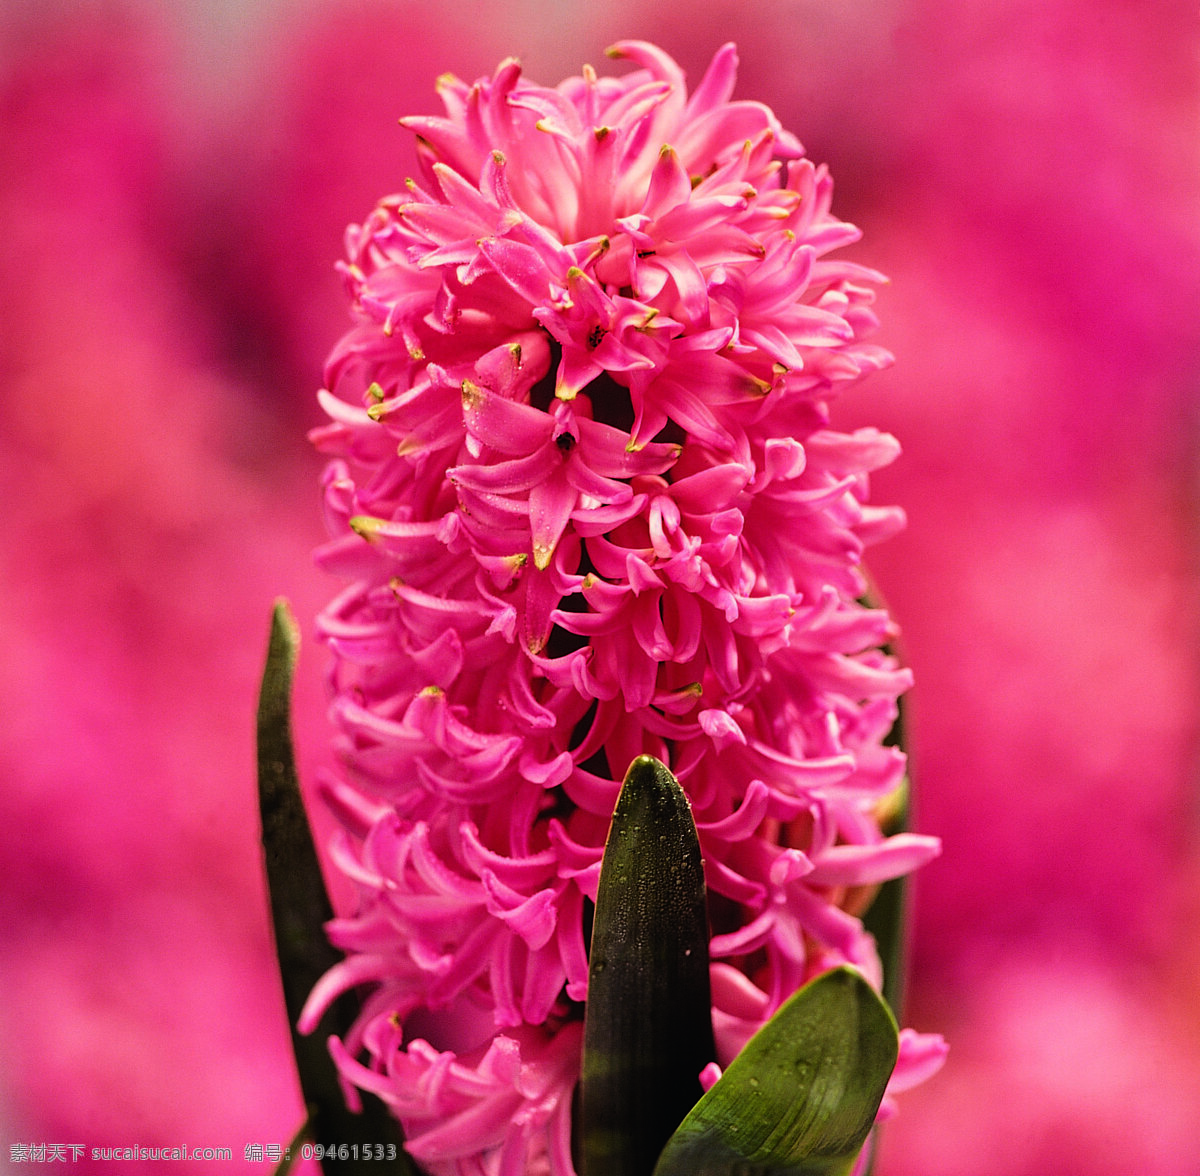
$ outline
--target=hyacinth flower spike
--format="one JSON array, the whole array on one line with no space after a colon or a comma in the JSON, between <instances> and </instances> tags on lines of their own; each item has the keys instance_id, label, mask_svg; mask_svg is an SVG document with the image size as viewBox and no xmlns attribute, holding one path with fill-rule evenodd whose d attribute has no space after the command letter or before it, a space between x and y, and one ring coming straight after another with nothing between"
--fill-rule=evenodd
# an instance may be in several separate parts
<instances>
[{"instance_id":1,"label":"hyacinth flower spike","mask_svg":"<svg viewBox=\"0 0 1200 1176\"><path fill-rule=\"evenodd\" d=\"M635 68L608 78L589 69L551 89L529 82L513 60L474 84L442 78L443 117L401 120L418 138L421 173L348 232L344 278L355 323L330 354L320 399L331 420L313 438L330 459L323 486L330 539L318 559L347 583L316 625L332 656L330 684L339 766L318 787L339 825L327 857L358 891L357 907L328 925L330 942L346 955L316 983L298 1023L307 1032L343 991L362 990L361 1013L328 1043L343 1083L378 1096L403 1126L408 1153L433 1176L574 1176L581 1154L574 1095L584 1060L593 921L614 814L630 765L654 759L682 788L703 861L713 1057L695 1079L710 1090L795 994L831 975L806 1002L885 983L878 942L861 919L875 891L938 853L935 839L882 827L906 766L889 737L909 676L887 649L895 630L885 609L864 605L863 551L902 526L902 512L869 504L870 473L896 458L896 441L872 428L842 433L830 421L836 397L890 358L869 340L876 272L835 255L859 234L831 214L832 182L764 105L732 99L737 54L726 45L690 96L678 66L654 45L624 41L612 53ZM880 1115L892 1112L892 1095L935 1069L945 1047L906 1028Z\"/></svg>"}]
</instances>

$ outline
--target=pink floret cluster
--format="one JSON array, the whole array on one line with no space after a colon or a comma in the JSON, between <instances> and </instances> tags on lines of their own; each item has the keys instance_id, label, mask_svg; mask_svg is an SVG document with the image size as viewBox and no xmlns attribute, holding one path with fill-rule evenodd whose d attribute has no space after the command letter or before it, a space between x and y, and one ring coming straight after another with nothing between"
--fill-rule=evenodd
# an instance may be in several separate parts
<instances>
[{"instance_id":1,"label":"pink floret cluster","mask_svg":"<svg viewBox=\"0 0 1200 1176\"><path fill-rule=\"evenodd\" d=\"M670 765L692 802L710 891L713 1015L720 1067L806 979L845 962L881 984L876 946L858 918L874 886L918 867L938 852L935 838L880 832L879 809L903 780L904 756L885 742L910 675L883 649L893 632L885 610L864 605L863 549L903 526L901 511L868 505L868 475L897 456L896 440L872 428L840 433L828 423L831 398L890 358L870 342L875 271L829 255L859 235L830 214L831 180L762 104L732 100L737 54L724 46L690 97L678 65L651 44L626 41L609 52L637 67L620 77L577 76L552 89L529 83L514 60L472 86L448 76L439 85L447 116L402 119L418 139L422 175L348 231L344 275L356 321L329 357L317 447L332 457L323 486L331 539L318 558L350 583L318 620L332 655L333 714L342 766L323 791L340 822L331 860L357 886L359 908L329 929L348 957L314 990L303 1025L348 986L371 986L353 1033L331 1046L347 1083L382 1096L403 1124L411 1153L431 1174L572 1174L570 1129L587 987L586 929L618 786L632 758L648 752ZM939 1065L941 1040L904 1030L895 1091Z\"/></svg>"}]
</instances>

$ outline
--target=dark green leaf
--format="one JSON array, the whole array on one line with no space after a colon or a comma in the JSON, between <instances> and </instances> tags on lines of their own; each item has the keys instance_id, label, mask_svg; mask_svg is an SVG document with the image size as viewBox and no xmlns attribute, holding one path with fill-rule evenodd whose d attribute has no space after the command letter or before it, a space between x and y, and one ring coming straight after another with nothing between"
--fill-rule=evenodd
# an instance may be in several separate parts
<instances>
[{"instance_id":1,"label":"dark green leaf","mask_svg":"<svg viewBox=\"0 0 1200 1176\"><path fill-rule=\"evenodd\" d=\"M907 963L908 941L907 935L909 891L907 875L882 883L863 918L863 926L875 939L883 971L883 996L898 1018L902 1016ZM910 809L910 783L907 776L890 800L882 825L883 834L889 836L908 830Z\"/></svg>"},{"instance_id":2,"label":"dark green leaf","mask_svg":"<svg viewBox=\"0 0 1200 1176\"><path fill-rule=\"evenodd\" d=\"M875 938L883 972L883 995L897 1018L902 1017L908 946L908 912L909 890L907 875L882 883L863 918L864 927ZM911 762L910 773L887 799L880 817L881 831L888 836L908 831L911 824L912 800ZM884 741L885 746L896 747L907 754L906 703L902 696L897 701L897 717ZM873 589L861 603L869 607L881 607L877 592ZM884 645L884 652L895 657L897 651L890 645Z\"/></svg>"},{"instance_id":3,"label":"dark green leaf","mask_svg":"<svg viewBox=\"0 0 1200 1176\"><path fill-rule=\"evenodd\" d=\"M896 1023L886 1005L857 971L843 967L826 972L795 993L748 1043L719 1080L693 1108L664 1149L653 1176L843 1176L851 1170L869 1132L897 1058L898 1042Z\"/></svg>"},{"instance_id":4,"label":"dark green leaf","mask_svg":"<svg viewBox=\"0 0 1200 1176\"><path fill-rule=\"evenodd\" d=\"M311 1036L302 1036L294 1029L301 1009L315 982L343 957L329 943L323 926L333 915L299 791L290 723L290 698L298 645L298 629L286 601L276 601L257 715L259 798L263 848L276 949L302 1092L309 1114L309 1137L316 1145L395 1144L397 1164L386 1168L376 1161L324 1159L323 1166L329 1176L418 1172L403 1150L399 1126L380 1101L364 1093L362 1114L348 1110L326 1042L330 1035L345 1036L357 1012L353 996L342 997L327 1013Z\"/></svg>"},{"instance_id":5,"label":"dark green leaf","mask_svg":"<svg viewBox=\"0 0 1200 1176\"><path fill-rule=\"evenodd\" d=\"M663 1145L702 1092L697 1075L715 1056L712 1033L705 889L699 844L688 801L670 771L656 759L642 755L631 764L621 790L604 853L591 942L580 1104L580 1157L583 1176L650 1176Z\"/></svg>"},{"instance_id":6,"label":"dark green leaf","mask_svg":"<svg viewBox=\"0 0 1200 1176\"><path fill-rule=\"evenodd\" d=\"M883 882L863 918L864 928L875 937L883 974L883 996L897 1018L902 1014L907 969L909 889L907 875ZM910 780L906 777L888 801L881 825L884 833L890 835L907 831L910 811ZM873 1154L864 1176L872 1176L875 1158ZM877 1132L872 1141L872 1146L878 1146Z\"/></svg>"},{"instance_id":7,"label":"dark green leaf","mask_svg":"<svg viewBox=\"0 0 1200 1176\"><path fill-rule=\"evenodd\" d=\"M898 1019L902 1018L908 961L909 881L906 875L882 883L863 917L864 928L875 938L883 972L882 995ZM888 836L908 831L912 823L912 763L909 759L909 773L885 802L880 818L881 831ZM906 699L902 696L897 701L898 715L883 744L908 752L906 713ZM868 607L883 607L877 591L873 589L861 602ZM884 645L884 652L894 656L898 653L892 645ZM870 1176L874 1169L874 1156L865 1174Z\"/></svg>"}]
</instances>

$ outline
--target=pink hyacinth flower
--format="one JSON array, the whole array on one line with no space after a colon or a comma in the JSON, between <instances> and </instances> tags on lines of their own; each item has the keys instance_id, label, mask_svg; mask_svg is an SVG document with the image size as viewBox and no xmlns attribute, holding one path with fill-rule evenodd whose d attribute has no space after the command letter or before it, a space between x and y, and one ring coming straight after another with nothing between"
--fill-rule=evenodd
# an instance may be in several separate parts
<instances>
[{"instance_id":1,"label":"pink hyacinth flower","mask_svg":"<svg viewBox=\"0 0 1200 1176\"><path fill-rule=\"evenodd\" d=\"M863 549L903 525L900 511L868 506L868 475L897 456L895 440L870 428L843 434L829 424L829 403L846 386L890 361L870 342L875 271L829 255L859 234L830 214L831 182L762 104L732 100L736 51L724 46L690 97L677 64L652 45L626 41L610 52L638 68L614 79L586 70L552 89L528 83L515 60L473 85L442 78L446 117L402 120L417 135L423 174L348 231L344 275L357 321L329 357L317 445L332 456L324 487L331 539L319 559L350 582L318 622L332 655L333 713L343 767L324 792L342 826L332 859L358 889L359 909L330 928L347 957L311 996L305 1026L345 987L374 983L359 1021L333 1052L348 1082L380 1095L403 1123L410 1150L430 1173L571 1176L569 1127L587 985L585 925L620 781L633 757L651 753L671 766L690 798L704 853L712 919L714 1025L722 1067L801 983L847 962L881 984L876 946L858 918L870 889L931 859L938 842L915 834L882 836L877 808L902 780L904 756L884 744L910 676L882 648L893 632L885 611L864 606ZM941 1041L905 1032L894 1087L922 1078L941 1059Z\"/></svg>"}]
</instances>

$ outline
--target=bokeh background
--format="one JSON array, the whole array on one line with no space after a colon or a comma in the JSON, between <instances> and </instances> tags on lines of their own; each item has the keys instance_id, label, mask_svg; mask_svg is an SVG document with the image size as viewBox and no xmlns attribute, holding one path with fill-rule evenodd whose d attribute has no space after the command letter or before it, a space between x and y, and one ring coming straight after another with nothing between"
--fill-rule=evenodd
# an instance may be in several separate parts
<instances>
[{"instance_id":1,"label":"bokeh background","mask_svg":"<svg viewBox=\"0 0 1200 1176\"><path fill-rule=\"evenodd\" d=\"M268 935L257 844L251 725L271 599L288 594L306 626L336 587L311 569L318 528L317 462L305 445L323 356L347 320L333 266L344 229L413 169L399 114L436 111L433 80L446 69L472 79L514 53L536 80L553 83L625 36L659 40L697 81L714 49L731 38L741 47L740 96L767 101L836 177L836 211L866 231L855 256L889 273L881 338L899 362L846 397L836 419L895 431L906 456L875 480L876 499L905 505L911 526L874 555L872 569L899 620L918 683L911 700L921 828L944 837L945 852L918 880L908 1021L953 1043L944 1072L909 1096L884 1138L880 1176L1191 1176L1200 1150L1200 571L1197 564L1200 373L1200 8L1179 0L608 0L586 4L303 0L4 0L0 31L0 1167L10 1169L12 1143L231 1147L240 1170L246 1144L287 1141L301 1117ZM323 757L322 651L308 643L296 702L303 769L309 780Z\"/></svg>"}]
</instances>

